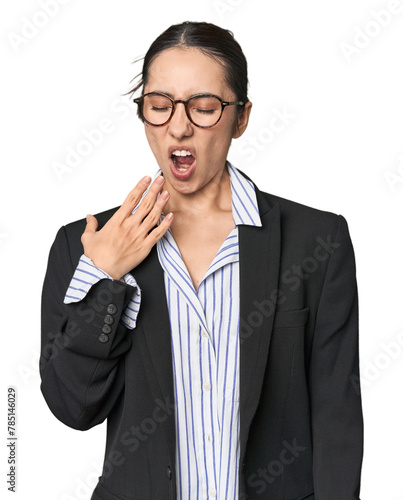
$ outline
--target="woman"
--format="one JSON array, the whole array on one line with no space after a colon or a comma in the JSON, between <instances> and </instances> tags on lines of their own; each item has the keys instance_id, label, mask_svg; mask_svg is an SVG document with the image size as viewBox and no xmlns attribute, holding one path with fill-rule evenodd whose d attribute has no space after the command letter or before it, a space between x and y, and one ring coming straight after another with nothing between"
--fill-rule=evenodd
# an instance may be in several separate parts
<instances>
[{"instance_id":1,"label":"woman","mask_svg":"<svg viewBox=\"0 0 403 500\"><path fill-rule=\"evenodd\" d=\"M142 87L142 95L136 100L147 138L160 170L153 182L146 176L131 191L121 207L61 227L51 250L42 298L42 326L41 389L53 414L67 425L83 431L108 419L104 471L91 499L275 499L358 500L362 454L362 418L358 366L357 299L354 254L344 217L315 209L259 191L252 181L226 160L231 140L244 134L252 107L247 95L247 64L241 49L231 33L211 24L186 22L169 28L155 40L145 56L141 82L132 91Z\"/></svg>"}]
</instances>

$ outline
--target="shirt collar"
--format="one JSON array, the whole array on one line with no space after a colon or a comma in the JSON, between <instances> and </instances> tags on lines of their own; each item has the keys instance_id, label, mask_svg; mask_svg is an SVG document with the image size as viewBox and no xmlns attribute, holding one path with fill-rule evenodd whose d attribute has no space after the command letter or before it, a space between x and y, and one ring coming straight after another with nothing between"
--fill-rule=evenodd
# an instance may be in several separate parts
<instances>
[{"instance_id":1,"label":"shirt collar","mask_svg":"<svg viewBox=\"0 0 403 500\"><path fill-rule=\"evenodd\" d=\"M241 225L262 226L258 208L256 193L253 183L247 179L234 167L227 161L228 170L230 178L232 195L232 207L233 217L235 225Z\"/></svg>"}]
</instances>

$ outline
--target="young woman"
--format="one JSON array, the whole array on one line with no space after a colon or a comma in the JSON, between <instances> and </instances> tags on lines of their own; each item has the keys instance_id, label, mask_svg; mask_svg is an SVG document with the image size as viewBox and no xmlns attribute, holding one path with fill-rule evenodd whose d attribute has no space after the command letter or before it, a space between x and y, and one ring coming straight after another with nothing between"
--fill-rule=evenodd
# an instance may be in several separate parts
<instances>
[{"instance_id":1,"label":"young woman","mask_svg":"<svg viewBox=\"0 0 403 500\"><path fill-rule=\"evenodd\" d=\"M156 39L145 56L140 85L141 96L135 99L150 147L160 168L154 180L144 176L119 207L64 226L59 231L51 250L42 298L42 392L53 414L68 426L84 430L108 420L104 471L93 494L92 500L181 499L359 500L362 453L362 414L359 387L358 350L358 313L354 255L346 221L342 216L312 208L260 191L250 179L226 160L231 141L245 132L252 106L247 96L247 64L241 49L230 32L208 23L184 23L170 27Z\"/></svg>"}]
</instances>

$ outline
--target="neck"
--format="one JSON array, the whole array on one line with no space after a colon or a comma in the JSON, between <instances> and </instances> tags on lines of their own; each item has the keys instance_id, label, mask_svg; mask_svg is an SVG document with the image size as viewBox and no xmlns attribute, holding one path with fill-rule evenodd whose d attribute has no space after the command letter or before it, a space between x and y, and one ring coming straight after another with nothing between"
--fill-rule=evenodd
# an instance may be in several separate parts
<instances>
[{"instance_id":1,"label":"neck","mask_svg":"<svg viewBox=\"0 0 403 500\"><path fill-rule=\"evenodd\" d=\"M174 190L168 186L163 187L170 192L170 198L163 211L168 214L171 210L174 214L185 213L188 217L193 215L198 216L211 214L223 210L232 210L231 199L231 189L229 173L226 166L201 189L196 192L188 194L184 194Z\"/></svg>"}]
</instances>

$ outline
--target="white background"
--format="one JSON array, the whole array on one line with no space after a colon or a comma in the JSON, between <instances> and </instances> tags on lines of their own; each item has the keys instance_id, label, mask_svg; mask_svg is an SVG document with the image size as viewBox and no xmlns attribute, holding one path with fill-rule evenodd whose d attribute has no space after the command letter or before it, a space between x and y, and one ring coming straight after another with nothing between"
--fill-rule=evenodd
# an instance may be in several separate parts
<instances>
[{"instance_id":1,"label":"white background","mask_svg":"<svg viewBox=\"0 0 403 500\"><path fill-rule=\"evenodd\" d=\"M248 60L252 114L247 132L230 147L229 160L248 174L262 190L318 208L342 214L347 219L356 254L360 307L360 339L365 427L365 449L361 499L366 500L402 500L403 344L402 292L403 104L403 2L382 0L290 1L210 0L203 2L176 1L136 2L127 0L101 1L22 0L2 3L0 8L1 30L1 199L0 221L2 374L1 379L1 498L13 498L6 485L7 386L18 388L18 490L16 496L22 499L60 500L89 499L101 469L105 438L105 424L83 433L68 428L53 417L39 391L40 294L50 246L60 225L120 204L141 175L153 175L158 167L149 150L142 127L128 98L119 96L131 88L130 80L140 72L142 63L132 64L168 26L185 20L210 21L233 31ZM81 155L72 170L56 176L55 163L66 164L67 151L78 149L86 134L108 118L112 128L86 156ZM284 109L291 117L280 132L270 133L271 118ZM387 8L393 13L375 21L376 13Z\"/></svg>"}]
</instances>

